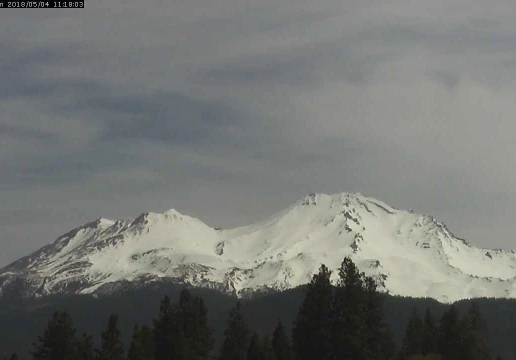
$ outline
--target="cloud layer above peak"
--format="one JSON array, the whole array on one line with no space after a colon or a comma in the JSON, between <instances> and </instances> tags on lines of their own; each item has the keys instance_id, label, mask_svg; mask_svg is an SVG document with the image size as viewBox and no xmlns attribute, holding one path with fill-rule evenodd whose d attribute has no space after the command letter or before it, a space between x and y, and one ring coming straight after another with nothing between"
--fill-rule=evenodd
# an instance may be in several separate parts
<instances>
[{"instance_id":1,"label":"cloud layer above peak","mask_svg":"<svg viewBox=\"0 0 516 360\"><path fill-rule=\"evenodd\" d=\"M514 122L516 86L516 6L507 0L494 5L480 1L415 2L395 1L308 1L300 0L243 2L239 0L146 1L104 2L91 0L84 9L56 11L7 10L0 14L0 215L1 266L49 242L68 229L99 217L112 218L133 217L144 211L163 211L172 207L200 218L214 226L235 226L255 221L292 203L308 192L358 191L383 200L396 207L432 214L459 236L483 247L514 248L512 213L516 212Z\"/></svg>"}]
</instances>

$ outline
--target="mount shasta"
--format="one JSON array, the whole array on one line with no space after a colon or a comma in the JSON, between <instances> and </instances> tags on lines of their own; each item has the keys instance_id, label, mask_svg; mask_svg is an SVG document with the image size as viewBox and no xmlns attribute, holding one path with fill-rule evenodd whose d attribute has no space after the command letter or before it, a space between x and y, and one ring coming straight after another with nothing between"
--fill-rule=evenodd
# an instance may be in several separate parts
<instances>
[{"instance_id":1,"label":"mount shasta","mask_svg":"<svg viewBox=\"0 0 516 360\"><path fill-rule=\"evenodd\" d=\"M377 279L381 289L392 294L416 297L431 297L443 302L476 297L516 297L516 255L515 251L489 250L475 247L456 237L441 223L429 216L396 209L378 200L359 194L342 193L333 195L317 194L308 195L293 205L258 223L233 229L215 229L195 218L170 210L162 214L145 213L134 219L113 221L102 218L77 228L59 237L52 243L0 270L0 296L28 298L57 294L91 294L99 296L153 283L169 282L216 289L241 296L249 296L258 292L279 291L305 284L323 263L333 270L337 269L345 256L350 255L360 270Z\"/></svg>"}]
</instances>

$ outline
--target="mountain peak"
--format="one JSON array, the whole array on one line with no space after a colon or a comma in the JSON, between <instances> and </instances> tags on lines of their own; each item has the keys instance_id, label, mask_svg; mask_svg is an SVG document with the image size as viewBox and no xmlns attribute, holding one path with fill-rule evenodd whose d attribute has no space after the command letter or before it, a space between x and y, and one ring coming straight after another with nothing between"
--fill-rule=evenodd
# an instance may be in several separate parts
<instances>
[{"instance_id":1,"label":"mountain peak","mask_svg":"<svg viewBox=\"0 0 516 360\"><path fill-rule=\"evenodd\" d=\"M88 223L73 230L84 228L92 228L107 227L112 225L116 222L115 221L101 217L95 220Z\"/></svg>"},{"instance_id":2,"label":"mountain peak","mask_svg":"<svg viewBox=\"0 0 516 360\"><path fill-rule=\"evenodd\" d=\"M180 213L180 212L173 208L170 209L164 212L164 215L173 216L181 217L184 215Z\"/></svg>"},{"instance_id":3,"label":"mountain peak","mask_svg":"<svg viewBox=\"0 0 516 360\"><path fill-rule=\"evenodd\" d=\"M321 205L329 207L342 206L342 207L353 208L353 207L365 209L366 211L371 212L372 210L370 206L387 213L391 215L398 210L379 200L366 196L359 192L351 193L342 192L342 193L327 194L321 193L312 193L307 195L295 204L304 206L309 205Z\"/></svg>"},{"instance_id":4,"label":"mountain peak","mask_svg":"<svg viewBox=\"0 0 516 360\"><path fill-rule=\"evenodd\" d=\"M286 289L307 283L322 263L336 270L345 256L351 256L361 271L378 279L380 288L393 294L420 297L432 297L441 301L451 301L471 297L516 297L516 252L482 249L472 246L452 234L444 224L427 215L396 209L381 201L359 193L313 194L307 195L289 207L256 224L222 231L210 227L198 219L182 214L173 208L162 213L143 213L133 220L114 221L102 218L77 228L32 254L0 270L0 288L2 293L18 291L22 296L63 293L112 293L118 289L161 281L181 282L194 286L208 287L243 296L257 291Z\"/></svg>"}]
</instances>

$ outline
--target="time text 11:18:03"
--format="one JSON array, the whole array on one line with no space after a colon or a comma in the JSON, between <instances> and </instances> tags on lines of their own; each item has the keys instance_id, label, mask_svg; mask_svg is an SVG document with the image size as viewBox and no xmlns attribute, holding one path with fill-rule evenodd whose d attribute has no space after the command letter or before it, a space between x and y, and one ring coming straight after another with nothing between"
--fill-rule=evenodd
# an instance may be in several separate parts
<instances>
[{"instance_id":1,"label":"time text 11:18:03","mask_svg":"<svg viewBox=\"0 0 516 360\"><path fill-rule=\"evenodd\" d=\"M4 0L0 0L0 9L5 8L15 8L19 9L32 8L84 8L84 0L60 1L51 1L43 0L39 1L35 0L22 0L16 1Z\"/></svg>"}]
</instances>

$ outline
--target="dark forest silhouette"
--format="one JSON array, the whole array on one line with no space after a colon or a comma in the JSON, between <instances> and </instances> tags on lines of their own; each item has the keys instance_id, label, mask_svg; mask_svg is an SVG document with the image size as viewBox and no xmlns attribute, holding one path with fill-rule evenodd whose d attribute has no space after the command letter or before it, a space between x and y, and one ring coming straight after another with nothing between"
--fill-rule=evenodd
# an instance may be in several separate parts
<instances>
[{"instance_id":1,"label":"dark forest silhouette","mask_svg":"<svg viewBox=\"0 0 516 360\"><path fill-rule=\"evenodd\" d=\"M384 314L384 295L378 291L375 280L362 274L350 258L345 257L338 271L338 281L335 287L330 282L331 271L323 264L305 288L303 300L291 327L291 334L279 318L275 330L270 334L262 334L251 328L244 319L240 301L229 311L222 343L215 347L214 329L209 326L207 309L202 298L194 295L187 289L181 290L177 304L167 296L162 299L158 313L150 324L135 324L130 342L124 346L117 313L110 315L100 336L101 342L95 348L93 337L85 333L78 334L68 312L54 312L43 333L39 335L31 351L31 358L45 360L91 359L98 360L163 360L177 359L194 360L209 359L232 360L305 360L313 359L330 360L462 360L478 360L501 359L490 350L487 326L476 303L472 303L468 311L461 317L456 307L451 305L438 320L429 307L422 318L415 308L411 314L399 349ZM17 354L4 357L11 360L17 359Z\"/></svg>"}]
</instances>

